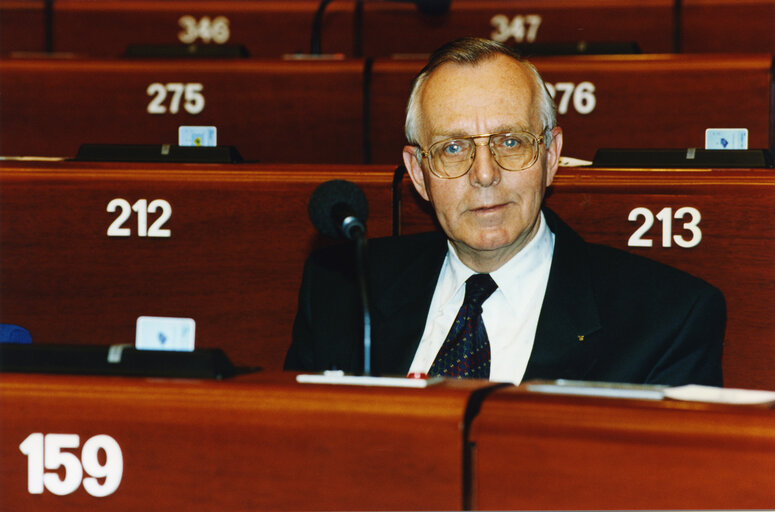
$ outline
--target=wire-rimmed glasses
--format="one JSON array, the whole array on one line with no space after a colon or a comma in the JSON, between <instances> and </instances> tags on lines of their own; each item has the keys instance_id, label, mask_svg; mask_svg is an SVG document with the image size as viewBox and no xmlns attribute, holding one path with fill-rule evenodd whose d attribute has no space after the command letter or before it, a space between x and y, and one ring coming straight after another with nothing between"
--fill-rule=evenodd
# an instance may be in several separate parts
<instances>
[{"instance_id":1,"label":"wire-rimmed glasses","mask_svg":"<svg viewBox=\"0 0 775 512\"><path fill-rule=\"evenodd\" d=\"M504 169L510 171L519 171L529 168L537 161L539 153L539 145L544 142L544 135L537 136L529 132L510 132L507 133L483 134L446 139L435 143L426 151L421 149L421 155L428 158L430 170L435 176L445 179L451 179L463 176L471 169L476 155L477 146L488 146L495 161ZM488 142L476 142L475 139L486 138Z\"/></svg>"}]
</instances>

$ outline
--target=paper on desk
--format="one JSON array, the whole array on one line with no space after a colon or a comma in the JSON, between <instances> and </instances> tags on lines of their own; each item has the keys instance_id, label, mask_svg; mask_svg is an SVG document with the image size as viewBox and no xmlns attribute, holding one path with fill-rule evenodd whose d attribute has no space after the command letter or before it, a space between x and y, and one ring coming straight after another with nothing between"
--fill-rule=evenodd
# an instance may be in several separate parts
<instances>
[{"instance_id":1,"label":"paper on desk","mask_svg":"<svg viewBox=\"0 0 775 512\"><path fill-rule=\"evenodd\" d=\"M558 165L561 167L571 167L590 166L594 163L591 161L564 156L560 156L560 160Z\"/></svg>"},{"instance_id":2,"label":"paper on desk","mask_svg":"<svg viewBox=\"0 0 775 512\"><path fill-rule=\"evenodd\" d=\"M663 390L664 397L677 400L732 404L762 404L775 401L775 391L752 390L732 388L725 388L697 385L694 384L669 388Z\"/></svg>"},{"instance_id":3,"label":"paper on desk","mask_svg":"<svg viewBox=\"0 0 775 512\"><path fill-rule=\"evenodd\" d=\"M641 399L648 400L660 400L664 397L663 390L667 387L662 385L638 385L622 383L615 383L559 379L552 381L534 381L526 384L529 391L552 394L575 395L615 398Z\"/></svg>"},{"instance_id":4,"label":"paper on desk","mask_svg":"<svg viewBox=\"0 0 775 512\"><path fill-rule=\"evenodd\" d=\"M666 398L683 401L735 404L760 404L775 402L775 391L752 390L732 388L725 388L697 385L688 385L673 387L669 387L661 385L638 385L619 383L568 380L561 379L553 381L533 381L526 384L529 391L556 394L594 396L599 397L659 400Z\"/></svg>"},{"instance_id":5,"label":"paper on desk","mask_svg":"<svg viewBox=\"0 0 775 512\"><path fill-rule=\"evenodd\" d=\"M328 371L321 374L300 374L296 376L296 382L304 384L324 384L366 386L392 387L413 388L425 388L443 382L444 379L440 377L433 377L422 379L418 379L399 377L384 377L362 376L347 375L341 371Z\"/></svg>"}]
</instances>

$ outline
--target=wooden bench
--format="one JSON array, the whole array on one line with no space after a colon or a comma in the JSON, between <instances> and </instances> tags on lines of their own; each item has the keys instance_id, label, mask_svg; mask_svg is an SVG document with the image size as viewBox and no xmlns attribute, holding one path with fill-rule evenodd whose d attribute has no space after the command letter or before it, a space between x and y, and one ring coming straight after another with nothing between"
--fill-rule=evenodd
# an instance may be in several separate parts
<instances>
[{"instance_id":1,"label":"wooden bench","mask_svg":"<svg viewBox=\"0 0 775 512\"><path fill-rule=\"evenodd\" d=\"M0 373L0 408L5 411L0 448L0 505L5 510L109 511L164 510L346 510L735 509L767 509L775 494L770 482L775 466L775 412L764 407L544 395L509 386L495 389L487 381L447 381L418 390L392 387L297 384L292 373L261 372L225 380L133 378ZM60 478L43 477L58 470Z\"/></svg>"},{"instance_id":2,"label":"wooden bench","mask_svg":"<svg viewBox=\"0 0 775 512\"><path fill-rule=\"evenodd\" d=\"M772 76L772 55L653 55L560 57L531 59L555 93L555 100L558 106L558 123L565 131L563 155L591 160L600 147L665 148L705 147L705 128L748 128L750 148L775 147L771 124L775 107L771 104ZM372 163L396 163L400 157L397 150L404 142L404 113L412 79L423 67L425 60L380 59L374 62L371 77L370 135Z\"/></svg>"},{"instance_id":3,"label":"wooden bench","mask_svg":"<svg viewBox=\"0 0 775 512\"><path fill-rule=\"evenodd\" d=\"M429 53L448 41L463 36L476 36L498 40L507 44L522 43L623 43L636 42L643 52L673 52L674 10L673 0L648 0L635 3L624 0L601 2L590 0L570 2L534 0L510 1L506 0L482 2L477 0L456 0L451 3L449 12L442 16L423 16L418 14L414 6L388 3L363 3L363 56L388 57L398 54Z\"/></svg>"},{"instance_id":4,"label":"wooden bench","mask_svg":"<svg viewBox=\"0 0 775 512\"><path fill-rule=\"evenodd\" d=\"M137 316L192 317L196 322L197 347L221 347L235 364L280 369L289 345L304 261L312 249L326 242L314 229L306 214L309 196L317 184L336 177L360 184L370 203L369 236L387 236L392 230L392 169L357 166L322 166L309 171L307 166L256 166L144 164L2 163L0 170L0 244L3 253L0 262L0 322L26 326L35 343L133 344Z\"/></svg>"},{"instance_id":5,"label":"wooden bench","mask_svg":"<svg viewBox=\"0 0 775 512\"><path fill-rule=\"evenodd\" d=\"M667 263L702 278L721 289L727 301L727 325L723 361L725 387L775 389L775 377L772 371L775 360L772 337L775 326L775 288L775 207L775 173L768 170L640 170L564 168L558 172L546 203L588 241L606 244ZM434 220L427 206L414 191L409 178L404 178L401 202L401 234L435 229Z\"/></svg>"},{"instance_id":6,"label":"wooden bench","mask_svg":"<svg viewBox=\"0 0 775 512\"><path fill-rule=\"evenodd\" d=\"M404 112L411 81L425 61L383 59L365 67L362 60L316 61L250 60L240 61L28 60L0 59L0 125L0 153L6 155L73 156L81 143L175 143L179 125L217 125L219 144L236 146L247 161L278 162L399 164L402 158ZM771 55L756 55L671 55L547 58L534 60L555 93L559 112L558 121L566 133L563 154L591 160L599 147L704 147L705 128L748 128L750 148L772 147Z\"/></svg>"},{"instance_id":7,"label":"wooden bench","mask_svg":"<svg viewBox=\"0 0 775 512\"><path fill-rule=\"evenodd\" d=\"M197 322L197 338L202 347L223 347L237 364L254 364L279 369L289 343L303 261L319 240L304 213L313 185L334 177L347 178L363 186L371 203L370 236L386 236L392 232L391 167L321 166L307 172L304 166L236 166L76 164L70 163L38 165L4 163L0 175L0 241L4 250L0 273L2 322L26 326L37 342L131 343L138 315L193 317ZM728 318L724 358L725 384L729 387L775 388L771 370L775 357L769 343L775 299L772 287L775 251L775 212L772 208L775 175L769 171L721 170L648 171L562 169L546 203L589 241L603 243L657 259L699 276L720 288L727 299ZM432 216L404 179L400 212L401 234L436 229ZM147 212L156 198L166 201L173 213L161 228L171 230L171 237L137 236L138 216L131 208ZM164 209L148 212L145 225L149 230ZM107 236L110 227L130 229L130 236ZM130 217L122 222L116 220L124 210ZM19 212L38 212L23 218Z\"/></svg>"},{"instance_id":8,"label":"wooden bench","mask_svg":"<svg viewBox=\"0 0 775 512\"><path fill-rule=\"evenodd\" d=\"M448 13L441 16L425 16L410 4L356 2L352 0L336 0L327 7L323 18L321 47L324 53L341 53L350 56L385 57L402 53L427 53L447 41L463 35L477 35L509 43L624 43L635 42L645 52L668 52L674 49L674 8L672 0L647 0L634 5L624 0L602 4L588 0L573 3L503 0L485 3L473 0L454 0ZM42 41L45 22L51 25L51 49L85 56L116 57L122 55L130 44L153 44L244 45L252 57L278 58L282 55L309 51L313 20L319 1L294 1L256 0L251 2L202 0L155 2L151 0L56 0L51 3L51 17L42 15L44 2L2 0L0 9L9 13L35 9L41 15L23 19L28 38L34 32ZM43 45L11 40L14 48L42 51Z\"/></svg>"},{"instance_id":9,"label":"wooden bench","mask_svg":"<svg viewBox=\"0 0 775 512\"><path fill-rule=\"evenodd\" d=\"M44 1L18 0L0 0L0 55L8 55L15 52L41 52L46 50L47 37L46 30L46 19Z\"/></svg>"},{"instance_id":10,"label":"wooden bench","mask_svg":"<svg viewBox=\"0 0 775 512\"><path fill-rule=\"evenodd\" d=\"M771 0L682 0L681 15L681 29L682 37L680 51L689 52L775 52L775 3Z\"/></svg>"},{"instance_id":11,"label":"wooden bench","mask_svg":"<svg viewBox=\"0 0 775 512\"><path fill-rule=\"evenodd\" d=\"M226 60L66 60L0 59L0 154L74 157L81 143L176 144L180 125L215 125L218 129L218 144L235 146L246 161L306 163L363 163L363 62L359 60L340 61Z\"/></svg>"},{"instance_id":12,"label":"wooden bench","mask_svg":"<svg viewBox=\"0 0 775 512\"><path fill-rule=\"evenodd\" d=\"M508 43L635 43L645 53L694 52L775 52L775 36L772 29L775 5L769 0L644 0L635 4L622 0L603 3L587 0L572 3L534 0L510 1L455 0L447 13L441 16L421 15L413 5L372 2L359 4L354 0L335 0L327 7L323 21L321 46L325 53L341 53L349 56L388 57L400 54L427 54L445 42L464 35L475 35ZM244 45L252 57L277 58L283 55L309 51L314 14L319 2L310 0L289 2L271 0L237 1L196 0L155 2L151 0L120 1L114 0L55 0L47 7L42 0L1 0L0 5L0 48L1 52L50 50L87 56L118 57L132 44L171 45L177 44L218 45Z\"/></svg>"},{"instance_id":13,"label":"wooden bench","mask_svg":"<svg viewBox=\"0 0 775 512\"><path fill-rule=\"evenodd\" d=\"M89 56L117 57L123 54L129 44L151 44L244 45L252 57L279 58L284 54L309 53L313 20L318 1L277 1L273 0L235 1L201 0L171 1L137 0L129 2L118 0L55 0L54 5L54 22L53 41L55 50ZM354 1L338 0L330 4L325 14L322 46L326 52L342 52L352 55Z\"/></svg>"},{"instance_id":14,"label":"wooden bench","mask_svg":"<svg viewBox=\"0 0 775 512\"><path fill-rule=\"evenodd\" d=\"M449 382L422 389L305 385L295 383L294 374L263 372L228 380L168 379L0 374L0 407L3 411L3 433L0 437L0 506L5 510L107 511L114 512L177 510L196 511L233 510L460 510L462 501L464 437L461 427L467 420L467 406L476 389L490 385L487 381ZM59 485L60 495L51 493L56 484L41 485L39 495L28 492L28 456L33 459L43 448L43 435L59 433L79 435L77 450L62 450L62 459L84 461L83 445L98 446L105 476L88 490L79 478L71 485ZM83 479L97 471L94 465L84 463ZM95 487L108 495L100 498L94 493ZM54 436L46 446L60 446ZM52 447L47 460L57 460Z\"/></svg>"},{"instance_id":15,"label":"wooden bench","mask_svg":"<svg viewBox=\"0 0 775 512\"><path fill-rule=\"evenodd\" d=\"M488 396L473 423L469 440L475 447L472 510L567 510L752 509L767 508L775 499L775 489L770 483L775 467L775 414L767 407L715 405L686 402L555 396L526 393L524 388L501 388Z\"/></svg>"}]
</instances>

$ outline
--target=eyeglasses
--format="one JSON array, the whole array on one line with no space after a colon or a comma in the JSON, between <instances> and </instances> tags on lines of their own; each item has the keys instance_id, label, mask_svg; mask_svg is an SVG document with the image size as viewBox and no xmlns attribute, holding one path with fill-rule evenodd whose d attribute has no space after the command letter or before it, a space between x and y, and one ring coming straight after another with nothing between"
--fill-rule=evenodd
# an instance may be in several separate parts
<instances>
[{"instance_id":1,"label":"eyeglasses","mask_svg":"<svg viewBox=\"0 0 775 512\"><path fill-rule=\"evenodd\" d=\"M436 176L443 179L451 179L460 177L466 174L471 168L475 159L477 146L488 146L493 157L500 167L509 171L519 171L529 168L537 161L539 153L539 145L544 142L544 135L538 136L528 132L510 132L512 133L484 134L448 139L434 143L427 151L421 150L421 155L428 158L431 172ZM476 143L474 139L488 137L487 142Z\"/></svg>"}]
</instances>

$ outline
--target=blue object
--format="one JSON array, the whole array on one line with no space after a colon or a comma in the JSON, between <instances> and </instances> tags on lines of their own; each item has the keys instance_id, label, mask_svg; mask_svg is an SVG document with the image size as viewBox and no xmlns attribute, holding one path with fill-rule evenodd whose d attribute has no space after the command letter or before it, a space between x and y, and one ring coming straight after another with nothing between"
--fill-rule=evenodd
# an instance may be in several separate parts
<instances>
[{"instance_id":1,"label":"blue object","mask_svg":"<svg viewBox=\"0 0 775 512\"><path fill-rule=\"evenodd\" d=\"M32 344L32 338L30 332L26 329L17 325L9 324L0 324L0 343L7 343L28 344Z\"/></svg>"}]
</instances>

